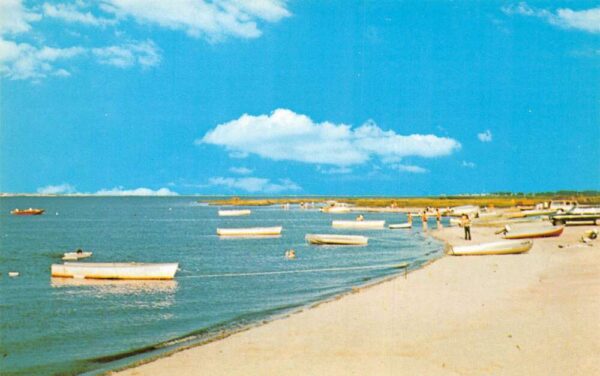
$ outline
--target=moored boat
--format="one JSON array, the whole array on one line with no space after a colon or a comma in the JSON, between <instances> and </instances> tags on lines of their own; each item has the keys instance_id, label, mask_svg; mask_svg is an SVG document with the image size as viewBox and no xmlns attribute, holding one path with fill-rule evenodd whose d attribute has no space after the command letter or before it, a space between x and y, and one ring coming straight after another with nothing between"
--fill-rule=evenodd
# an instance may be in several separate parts
<instances>
[{"instance_id":1,"label":"moored boat","mask_svg":"<svg viewBox=\"0 0 600 376\"><path fill-rule=\"evenodd\" d=\"M247 209L242 209L240 210L218 210L218 215L221 216L242 216L249 215L251 214L251 210Z\"/></svg>"},{"instance_id":2,"label":"moored boat","mask_svg":"<svg viewBox=\"0 0 600 376\"><path fill-rule=\"evenodd\" d=\"M12 215L27 216L35 215L39 215L43 214L45 210L43 209L32 208L26 209L17 209L19 208L15 209L10 212Z\"/></svg>"},{"instance_id":3,"label":"moored boat","mask_svg":"<svg viewBox=\"0 0 600 376\"><path fill-rule=\"evenodd\" d=\"M347 235L325 234L308 234L304 237L308 243L318 245L368 245L368 237L355 235Z\"/></svg>"},{"instance_id":4,"label":"moored boat","mask_svg":"<svg viewBox=\"0 0 600 376\"><path fill-rule=\"evenodd\" d=\"M166 280L173 279L178 267L178 263L97 263L75 262L66 262L63 264L55 264L51 265L51 276L54 277L86 279L118 279L141 280Z\"/></svg>"},{"instance_id":5,"label":"moored boat","mask_svg":"<svg viewBox=\"0 0 600 376\"><path fill-rule=\"evenodd\" d=\"M512 230L509 226L505 226L505 231L504 239L521 239L532 238L549 237L553 237L560 236L564 230L564 226L548 226L530 227L516 230Z\"/></svg>"},{"instance_id":6,"label":"moored boat","mask_svg":"<svg viewBox=\"0 0 600 376\"><path fill-rule=\"evenodd\" d=\"M63 254L62 260L71 261L91 257L93 253L92 252L84 251L76 251L74 252L67 252Z\"/></svg>"},{"instance_id":7,"label":"moored boat","mask_svg":"<svg viewBox=\"0 0 600 376\"><path fill-rule=\"evenodd\" d=\"M217 235L222 236L240 237L263 236L275 236L280 235L282 230L282 226L276 226L272 227L263 227L241 228L217 228Z\"/></svg>"},{"instance_id":8,"label":"moored boat","mask_svg":"<svg viewBox=\"0 0 600 376\"><path fill-rule=\"evenodd\" d=\"M379 229L384 228L385 224L385 220L369 220L355 221L341 220L332 221L332 227L337 228L360 229Z\"/></svg>"},{"instance_id":9,"label":"moored boat","mask_svg":"<svg viewBox=\"0 0 600 376\"><path fill-rule=\"evenodd\" d=\"M389 229L407 229L412 228L412 222L407 222L405 223L393 224L389 224Z\"/></svg>"},{"instance_id":10,"label":"moored boat","mask_svg":"<svg viewBox=\"0 0 600 376\"><path fill-rule=\"evenodd\" d=\"M513 240L506 240L508 241L503 241L461 246L450 247L449 254L454 255L493 255L516 254L523 253L529 251L533 244L532 240L517 241Z\"/></svg>"}]
</instances>

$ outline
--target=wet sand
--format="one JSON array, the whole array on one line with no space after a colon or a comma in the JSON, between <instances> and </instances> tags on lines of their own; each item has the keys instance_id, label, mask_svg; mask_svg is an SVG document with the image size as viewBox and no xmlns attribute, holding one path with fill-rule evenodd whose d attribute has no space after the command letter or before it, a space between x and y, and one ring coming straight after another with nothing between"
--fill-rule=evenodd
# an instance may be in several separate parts
<instances>
[{"instance_id":1,"label":"wet sand","mask_svg":"<svg viewBox=\"0 0 600 376\"><path fill-rule=\"evenodd\" d=\"M420 270L356 292L341 298L205 345L181 351L149 363L122 371L120 375L482 375L600 375L600 240L594 241L591 247L577 241L585 230L593 226L566 227L562 236L556 238L536 239L531 251L522 255L444 257ZM464 244L461 228L448 228L430 233L454 245ZM493 228L472 228L473 243L498 240Z\"/></svg>"}]
</instances>

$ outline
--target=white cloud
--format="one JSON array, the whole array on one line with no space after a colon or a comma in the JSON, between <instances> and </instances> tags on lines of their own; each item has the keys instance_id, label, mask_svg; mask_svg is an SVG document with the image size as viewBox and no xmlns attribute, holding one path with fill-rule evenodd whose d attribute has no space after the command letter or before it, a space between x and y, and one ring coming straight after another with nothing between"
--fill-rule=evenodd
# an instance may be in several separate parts
<instances>
[{"instance_id":1,"label":"white cloud","mask_svg":"<svg viewBox=\"0 0 600 376\"><path fill-rule=\"evenodd\" d=\"M391 166L391 167L396 170L403 172L415 173L419 173L420 174L429 172L428 170L422 167L414 165L400 164L395 164Z\"/></svg>"},{"instance_id":2,"label":"white cloud","mask_svg":"<svg viewBox=\"0 0 600 376\"><path fill-rule=\"evenodd\" d=\"M476 166L476 164L474 162L466 161L463 160L461 164L462 167L469 168L475 168Z\"/></svg>"},{"instance_id":3,"label":"white cloud","mask_svg":"<svg viewBox=\"0 0 600 376\"><path fill-rule=\"evenodd\" d=\"M153 190L148 188L143 187L129 190L125 189L121 186L110 189L102 189L93 194L95 195L106 196L172 196L179 195L175 192L174 192L167 188L161 188L157 190Z\"/></svg>"},{"instance_id":4,"label":"white cloud","mask_svg":"<svg viewBox=\"0 0 600 376\"><path fill-rule=\"evenodd\" d=\"M252 173L253 171L254 170L244 167L231 167L229 170L230 172L241 175L247 175Z\"/></svg>"},{"instance_id":5,"label":"white cloud","mask_svg":"<svg viewBox=\"0 0 600 376\"><path fill-rule=\"evenodd\" d=\"M557 9L555 13L545 9L540 9L531 7L526 2L522 2L517 5L506 6L501 9L505 14L512 15L516 14L526 16L542 18L552 25L568 29L575 29L585 31L592 33L600 33L600 7L577 11L567 8L561 9Z\"/></svg>"},{"instance_id":6,"label":"white cloud","mask_svg":"<svg viewBox=\"0 0 600 376\"><path fill-rule=\"evenodd\" d=\"M15 34L27 32L31 29L31 22L39 21L42 17L40 15L26 9L23 5L21 0L2 0L0 3L0 36L6 34Z\"/></svg>"},{"instance_id":7,"label":"white cloud","mask_svg":"<svg viewBox=\"0 0 600 376\"><path fill-rule=\"evenodd\" d=\"M71 186L70 184L64 183L63 184L57 185L50 185L43 187L37 189L37 193L42 194L71 194L76 193L76 191L75 187Z\"/></svg>"},{"instance_id":8,"label":"white cloud","mask_svg":"<svg viewBox=\"0 0 600 376\"><path fill-rule=\"evenodd\" d=\"M491 142L493 138L492 135L491 131L489 129L485 131L477 134L478 139L482 142Z\"/></svg>"},{"instance_id":9,"label":"white cloud","mask_svg":"<svg viewBox=\"0 0 600 376\"><path fill-rule=\"evenodd\" d=\"M251 193L255 193L259 192L264 193L277 193L285 191L296 191L302 188L289 179L281 179L276 183L271 182L270 179L253 177L236 178L224 177L214 177L209 179L209 185L214 186L222 186L234 190L242 190Z\"/></svg>"},{"instance_id":10,"label":"white cloud","mask_svg":"<svg viewBox=\"0 0 600 376\"><path fill-rule=\"evenodd\" d=\"M99 48L94 48L90 51L98 58L99 63L114 66L121 68L127 68L138 64L143 67L150 67L160 64L161 56L154 42L148 40L144 42L137 42Z\"/></svg>"},{"instance_id":11,"label":"white cloud","mask_svg":"<svg viewBox=\"0 0 600 376\"><path fill-rule=\"evenodd\" d=\"M345 166L339 167L325 168L321 166L317 166L317 171L318 171L323 174L331 175L342 174L348 174L352 172L351 168Z\"/></svg>"},{"instance_id":12,"label":"white cloud","mask_svg":"<svg viewBox=\"0 0 600 376\"><path fill-rule=\"evenodd\" d=\"M406 156L435 157L448 155L462 146L452 138L416 134L405 136L397 134L393 131L385 131L378 127L374 122L370 121L355 129L348 125L327 122L315 123L308 117L286 109L277 109L269 115L252 116L245 114L238 119L219 125L205 134L203 138L195 140L195 144L210 144L224 147L230 153L256 154L264 158L280 161L285 160L319 164L327 164L339 166L346 166L362 164L375 156L386 162L396 162Z\"/></svg>"},{"instance_id":13,"label":"white cloud","mask_svg":"<svg viewBox=\"0 0 600 376\"><path fill-rule=\"evenodd\" d=\"M112 25L116 23L116 19L110 19L97 17L88 11L86 12L79 9L78 4L57 4L55 5L44 2L43 7L44 17L53 18L69 23L77 23L92 26L101 26Z\"/></svg>"},{"instance_id":14,"label":"white cloud","mask_svg":"<svg viewBox=\"0 0 600 376\"><path fill-rule=\"evenodd\" d=\"M141 24L152 24L175 30L181 30L193 37L204 37L212 41L216 41L228 36L247 38L255 38L261 35L257 22L276 22L291 15L283 1L275 0L257 0L253 1L235 0L217 0L213 1L197 0L173 0L169 1L157 0L104 0L101 7L104 11L113 13L120 18L131 18Z\"/></svg>"}]
</instances>

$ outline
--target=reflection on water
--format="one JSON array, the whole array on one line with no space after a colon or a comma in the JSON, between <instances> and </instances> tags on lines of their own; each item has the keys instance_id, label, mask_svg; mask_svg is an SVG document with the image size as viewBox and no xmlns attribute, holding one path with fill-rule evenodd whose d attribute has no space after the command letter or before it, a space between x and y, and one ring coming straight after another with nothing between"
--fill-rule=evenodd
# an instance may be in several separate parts
<instances>
[{"instance_id":1,"label":"reflection on water","mask_svg":"<svg viewBox=\"0 0 600 376\"><path fill-rule=\"evenodd\" d=\"M152 280L113 280L91 279L57 278L51 277L51 286L54 288L79 288L72 293L93 294L147 294L152 293L173 294L177 290L178 284L175 280L162 281ZM85 287L83 290L81 287Z\"/></svg>"}]
</instances>

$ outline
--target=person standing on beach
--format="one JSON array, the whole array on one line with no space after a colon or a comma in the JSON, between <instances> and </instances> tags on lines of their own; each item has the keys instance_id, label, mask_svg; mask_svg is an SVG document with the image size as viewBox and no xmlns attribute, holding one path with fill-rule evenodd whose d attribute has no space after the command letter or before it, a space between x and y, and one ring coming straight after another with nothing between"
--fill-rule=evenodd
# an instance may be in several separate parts
<instances>
[{"instance_id":1,"label":"person standing on beach","mask_svg":"<svg viewBox=\"0 0 600 376\"><path fill-rule=\"evenodd\" d=\"M439 208L436 208L436 216L437 228L440 229L442 228L441 219L441 214Z\"/></svg>"},{"instance_id":2,"label":"person standing on beach","mask_svg":"<svg viewBox=\"0 0 600 376\"><path fill-rule=\"evenodd\" d=\"M421 216L423 229L425 231L427 231L427 216L426 211L423 211Z\"/></svg>"},{"instance_id":3,"label":"person standing on beach","mask_svg":"<svg viewBox=\"0 0 600 376\"><path fill-rule=\"evenodd\" d=\"M410 211L408 214L408 218L407 220L409 224L412 224L412 214Z\"/></svg>"},{"instance_id":4,"label":"person standing on beach","mask_svg":"<svg viewBox=\"0 0 600 376\"><path fill-rule=\"evenodd\" d=\"M465 236L465 240L471 240L471 235L470 230L471 222L468 216L469 215L463 214L461 220L460 225L464 228Z\"/></svg>"}]
</instances>

